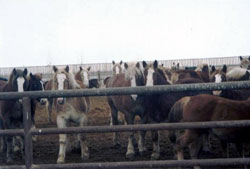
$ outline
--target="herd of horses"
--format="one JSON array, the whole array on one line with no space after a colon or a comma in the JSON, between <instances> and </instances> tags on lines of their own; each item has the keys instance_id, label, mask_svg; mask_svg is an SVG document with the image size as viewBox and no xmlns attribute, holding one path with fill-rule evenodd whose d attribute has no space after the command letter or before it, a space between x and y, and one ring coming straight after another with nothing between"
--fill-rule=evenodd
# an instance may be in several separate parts
<instances>
[{"instance_id":1,"label":"herd of horses","mask_svg":"<svg viewBox=\"0 0 250 169\"><path fill-rule=\"evenodd\" d=\"M108 96L107 100L110 107L110 125L119 125L119 111L124 115L126 124L134 124L135 117L139 115L141 124L158 123L192 122L211 121L236 120L250 119L250 89L241 89L239 90L201 91L192 92L188 91L173 93L168 93L136 95L124 95ZM225 65L221 68L216 68L203 63L194 68L185 68L181 69L178 63L169 68L159 65L158 60L151 63L144 62L130 63L118 63L112 62L113 66L113 73L111 77L107 77L104 81L106 88L166 85L197 83L207 83L205 82L217 83L228 81L250 80L250 58L240 58L241 63L240 67L230 68ZM28 69L20 70L14 68L8 80L6 79L0 79L0 92L18 92L44 90L61 90L90 88L89 67L85 69L81 67L76 74L71 73L68 65L63 70L53 66L53 74L51 79L46 82L42 82L42 74L28 74ZM201 129L188 129L168 132L168 136L178 160L184 159L184 148L188 148L192 159L199 159L199 153L204 149L209 149L209 141L211 137L215 137L219 139L224 150L227 151L229 143L235 144L238 151L244 156L244 145L250 142L250 136L246 134L249 127L243 128ZM69 122L73 122L81 127L86 126L88 118L87 115L91 107L89 97L82 97L70 98L58 97L60 98L46 99L44 98L31 100L31 107L32 123L35 128L35 121L34 119L37 101L42 105L46 103L48 112L49 122L51 122L51 117L53 107L57 116L56 121L58 128L66 128ZM0 129L10 129L23 128L22 99L15 100L0 100ZM135 147L137 144L140 155L144 155L147 150L145 146L145 131L140 131L139 136L138 145L134 136L135 132L129 133L126 157L132 160L135 156ZM0 147L2 152L6 152L6 163L12 162L16 141L22 142L23 138L19 137L6 136L0 138ZM59 151L57 163L65 163L66 151L67 134L59 134ZM160 155L159 135L158 131L151 131L151 137L153 146L151 160L159 159ZM89 151L85 134L78 134L77 136L80 143L81 151L81 158L85 160L89 159ZM113 138L114 145L119 145L119 133L115 132ZM23 144L20 144L20 149L23 150ZM198 165L194 168L200 168Z\"/></svg>"}]
</instances>

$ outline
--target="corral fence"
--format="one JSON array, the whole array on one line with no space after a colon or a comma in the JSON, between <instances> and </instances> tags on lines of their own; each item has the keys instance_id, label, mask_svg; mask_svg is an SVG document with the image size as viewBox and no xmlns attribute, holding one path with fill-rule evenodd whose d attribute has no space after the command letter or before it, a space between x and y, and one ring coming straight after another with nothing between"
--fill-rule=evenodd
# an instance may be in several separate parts
<instances>
[{"instance_id":1,"label":"corral fence","mask_svg":"<svg viewBox=\"0 0 250 169\"><path fill-rule=\"evenodd\" d=\"M54 128L43 128L31 129L30 99L39 98L71 97L94 96L122 95L139 94L157 94L165 92L195 91L206 90L226 90L250 88L250 82L246 81L241 81L239 82L209 83L197 84L191 84L162 86L144 87L146 86L138 87L123 87L119 88L97 89L66 90L64 91L42 91L17 93L17 92L0 93L0 100L21 99L23 100L23 115L24 129L18 129L0 130L0 136L24 136L25 156L25 165L16 165L0 166L1 169L19 169L23 168L30 169L46 169L81 168L93 169L132 168L178 167L192 167L196 165L203 166L229 166L250 165L250 158L234 158L224 159L225 158L214 159L180 160L181 161L173 160L143 161L111 162L81 163L57 164L33 164L33 156L32 135L62 134L87 133L99 133L116 132L137 131L144 130L142 131L163 130L188 129L205 128L219 128L242 127L250 127L250 120L228 121L219 121L183 123L170 123L172 124L164 123L157 124L137 125L115 126L92 126L80 127L60 128L62 129Z\"/></svg>"}]
</instances>

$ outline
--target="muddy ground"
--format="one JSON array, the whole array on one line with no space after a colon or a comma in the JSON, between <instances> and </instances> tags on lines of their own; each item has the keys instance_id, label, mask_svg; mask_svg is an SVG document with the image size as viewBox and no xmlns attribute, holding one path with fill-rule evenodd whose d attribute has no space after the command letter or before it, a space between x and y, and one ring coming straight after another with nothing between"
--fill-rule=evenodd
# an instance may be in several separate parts
<instances>
[{"instance_id":1,"label":"muddy ground","mask_svg":"<svg viewBox=\"0 0 250 169\"><path fill-rule=\"evenodd\" d=\"M127 161L126 157L125 157L128 133L122 133L120 139L121 147L114 147L112 140L112 133L107 133L105 134L88 134L87 137L90 155L90 159L86 162L110 162ZM33 155L35 164L45 164L56 163L58 152L59 145L58 144L58 135L49 135L45 136L38 136L37 141L33 143ZM106 97L91 97L91 109L87 116L89 117L88 124L91 125L109 125L109 115L110 109L106 100ZM56 114L53 110L52 118L53 120L52 124L48 124L48 118L45 107L38 105L38 109L36 113L36 124L37 128L56 127ZM174 159L174 155L169 141L167 137L167 131L163 131L159 134L161 134L160 147L161 145L161 155L160 160L167 160ZM213 138L211 146L211 153L202 153L201 156L203 158L217 158L226 157L226 155L221 148L219 141ZM77 163L82 162L80 155L80 150L74 149L71 151L66 153L66 163ZM150 139L150 133L147 133L146 138L146 146L148 150L142 158L138 153L135 159L137 161L145 160L149 160L152 150L152 145ZM24 160L20 159L20 153L15 153L15 164L24 164ZM230 156L233 157L239 157L239 156L232 147L230 150ZM0 153L0 165L4 165L4 155ZM72 135L69 138L70 142L73 142L77 137ZM190 158L187 151L184 158ZM249 150L247 155L249 157ZM240 166L236 167L239 168Z\"/></svg>"}]
</instances>

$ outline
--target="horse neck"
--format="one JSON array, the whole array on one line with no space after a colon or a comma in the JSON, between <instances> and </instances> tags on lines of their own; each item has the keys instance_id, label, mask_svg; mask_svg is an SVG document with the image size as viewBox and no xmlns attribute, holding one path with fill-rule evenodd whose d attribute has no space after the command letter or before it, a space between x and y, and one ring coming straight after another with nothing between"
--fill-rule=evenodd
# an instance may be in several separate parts
<instances>
[{"instance_id":1,"label":"horse neck","mask_svg":"<svg viewBox=\"0 0 250 169\"><path fill-rule=\"evenodd\" d=\"M66 75L69 79L69 89L77 89L81 88L75 79L73 75L74 74L69 73Z\"/></svg>"},{"instance_id":2,"label":"horse neck","mask_svg":"<svg viewBox=\"0 0 250 169\"><path fill-rule=\"evenodd\" d=\"M75 76L75 80L77 80L82 81L81 74L80 76L80 71L76 73Z\"/></svg>"}]
</instances>

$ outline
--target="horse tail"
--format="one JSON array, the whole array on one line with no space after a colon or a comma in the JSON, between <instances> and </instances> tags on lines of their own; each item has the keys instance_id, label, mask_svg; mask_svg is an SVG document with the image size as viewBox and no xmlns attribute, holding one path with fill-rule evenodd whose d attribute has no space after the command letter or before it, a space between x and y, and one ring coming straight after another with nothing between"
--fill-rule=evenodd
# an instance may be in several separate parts
<instances>
[{"instance_id":1,"label":"horse tail","mask_svg":"<svg viewBox=\"0 0 250 169\"><path fill-rule=\"evenodd\" d=\"M183 97L183 98L177 101L172 107L168 116L168 121L169 123L180 122L182 120L183 116L183 110L186 105L190 99L190 97ZM176 135L174 130L171 130L169 133L169 138L172 143L176 142Z\"/></svg>"}]
</instances>

